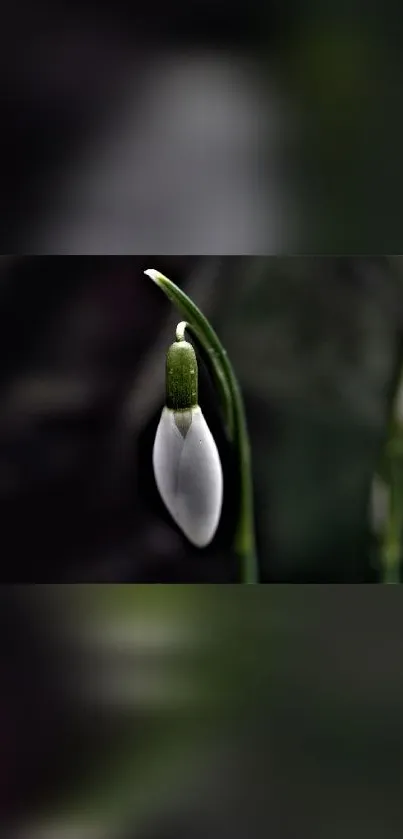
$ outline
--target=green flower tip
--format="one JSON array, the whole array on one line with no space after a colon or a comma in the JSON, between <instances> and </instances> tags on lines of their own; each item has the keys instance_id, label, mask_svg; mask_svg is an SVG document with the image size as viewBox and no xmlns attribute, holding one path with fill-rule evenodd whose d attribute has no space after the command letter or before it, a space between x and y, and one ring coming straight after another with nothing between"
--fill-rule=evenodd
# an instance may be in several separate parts
<instances>
[{"instance_id":1,"label":"green flower tip","mask_svg":"<svg viewBox=\"0 0 403 839\"><path fill-rule=\"evenodd\" d=\"M198 403L198 368L196 355L193 346L188 342L181 338L180 340L173 343L168 350L166 360L166 403L167 407L176 411L184 410L185 411L195 407Z\"/></svg>"}]
</instances>

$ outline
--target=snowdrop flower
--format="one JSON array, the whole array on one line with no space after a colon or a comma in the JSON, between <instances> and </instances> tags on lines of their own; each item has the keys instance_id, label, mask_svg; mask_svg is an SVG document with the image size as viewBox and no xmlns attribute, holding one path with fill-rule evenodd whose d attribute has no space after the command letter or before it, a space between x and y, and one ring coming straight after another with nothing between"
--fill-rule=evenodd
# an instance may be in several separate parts
<instances>
[{"instance_id":1,"label":"snowdrop flower","mask_svg":"<svg viewBox=\"0 0 403 839\"><path fill-rule=\"evenodd\" d=\"M196 354L192 345L183 339L183 332L186 324L179 324L177 332L177 341L168 349L166 369L166 405L163 409L156 435L153 451L153 464L156 483L161 496L169 512L191 543L200 548L209 544L215 535L221 513L223 493L223 478L220 458L215 442L198 403L198 375Z\"/></svg>"}]
</instances>

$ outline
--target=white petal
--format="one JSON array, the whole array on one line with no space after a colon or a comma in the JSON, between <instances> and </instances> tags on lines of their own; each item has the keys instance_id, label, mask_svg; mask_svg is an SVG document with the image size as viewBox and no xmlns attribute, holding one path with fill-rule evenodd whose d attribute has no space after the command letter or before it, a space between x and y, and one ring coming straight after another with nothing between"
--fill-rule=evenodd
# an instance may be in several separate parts
<instances>
[{"instance_id":1,"label":"white petal","mask_svg":"<svg viewBox=\"0 0 403 839\"><path fill-rule=\"evenodd\" d=\"M173 411L165 407L162 412L155 439L153 451L153 464L156 483L163 500L172 516L176 518L175 496L177 492L178 478L178 468L184 444L184 439L175 423Z\"/></svg>"},{"instance_id":2,"label":"white petal","mask_svg":"<svg viewBox=\"0 0 403 839\"><path fill-rule=\"evenodd\" d=\"M153 457L154 470L157 486L167 508L176 522L191 542L199 547L203 547L211 541L216 531L221 514L223 491L223 475L217 447L200 408L192 408L192 420L189 430L183 435L175 423L175 413L167 408L163 409L154 444Z\"/></svg>"}]
</instances>

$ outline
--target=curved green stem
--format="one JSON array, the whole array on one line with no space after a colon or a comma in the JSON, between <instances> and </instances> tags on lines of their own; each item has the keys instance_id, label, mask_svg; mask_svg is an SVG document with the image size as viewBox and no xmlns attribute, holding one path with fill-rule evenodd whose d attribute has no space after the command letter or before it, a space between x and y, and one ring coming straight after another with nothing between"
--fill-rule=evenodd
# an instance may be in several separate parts
<instances>
[{"instance_id":1,"label":"curved green stem","mask_svg":"<svg viewBox=\"0 0 403 839\"><path fill-rule=\"evenodd\" d=\"M402 557L403 517L403 422L401 402L401 395L403 387L402 357L403 342L400 341L396 374L394 378L387 438L379 470L380 476L386 485L388 494L387 516L382 540L381 553L382 582L386 584L398 584L400 580L400 569Z\"/></svg>"},{"instance_id":2,"label":"curved green stem","mask_svg":"<svg viewBox=\"0 0 403 839\"><path fill-rule=\"evenodd\" d=\"M258 583L258 565L256 556L251 455L248 431L242 394L234 371L220 340L207 319L189 297L170 280L154 269L149 269L144 272L158 285L187 320L178 325L177 335L183 336L186 327L192 332L203 348L210 363L214 378L220 393L228 437L234 445L238 453L240 477L240 495L239 516L234 541L234 549L240 560L242 581L247 584Z\"/></svg>"},{"instance_id":3,"label":"curved green stem","mask_svg":"<svg viewBox=\"0 0 403 839\"><path fill-rule=\"evenodd\" d=\"M399 498L398 485L396 481L394 465L392 461L391 466L391 474L388 497L388 512L382 547L382 582L386 584L398 584L400 579L401 544L402 530L402 515L398 503Z\"/></svg>"},{"instance_id":4,"label":"curved green stem","mask_svg":"<svg viewBox=\"0 0 403 839\"><path fill-rule=\"evenodd\" d=\"M388 441L386 449L388 501L387 519L383 536L382 551L382 581L386 584L398 584L400 580L400 567L402 556L403 516L403 442L401 429L397 429L396 434Z\"/></svg>"}]
</instances>

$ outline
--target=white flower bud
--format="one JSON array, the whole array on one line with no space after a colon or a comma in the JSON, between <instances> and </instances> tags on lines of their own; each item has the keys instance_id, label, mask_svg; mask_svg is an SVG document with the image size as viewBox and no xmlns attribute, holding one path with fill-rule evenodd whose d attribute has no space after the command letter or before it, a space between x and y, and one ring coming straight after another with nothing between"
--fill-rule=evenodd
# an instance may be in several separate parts
<instances>
[{"instance_id":1,"label":"white flower bud","mask_svg":"<svg viewBox=\"0 0 403 839\"><path fill-rule=\"evenodd\" d=\"M223 478L220 458L215 442L199 405L176 411L164 406L156 435L153 452L153 462L155 478L161 497L173 518L189 540L196 546L202 548L211 542L217 529L221 513L223 493Z\"/></svg>"}]
</instances>

